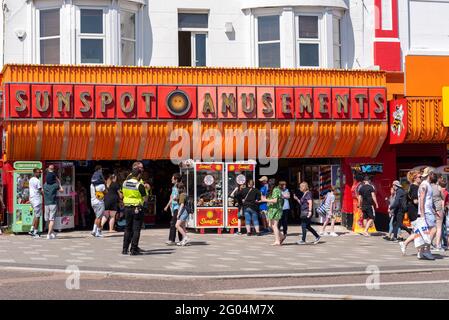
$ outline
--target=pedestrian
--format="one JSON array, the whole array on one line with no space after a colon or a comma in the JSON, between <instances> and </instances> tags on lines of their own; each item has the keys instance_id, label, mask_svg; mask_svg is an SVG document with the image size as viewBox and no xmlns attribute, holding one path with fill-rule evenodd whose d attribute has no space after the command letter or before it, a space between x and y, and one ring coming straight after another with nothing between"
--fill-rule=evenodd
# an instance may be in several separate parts
<instances>
[{"instance_id":1,"label":"pedestrian","mask_svg":"<svg viewBox=\"0 0 449 320\"><path fill-rule=\"evenodd\" d=\"M325 236L329 235L333 237L338 237L338 235L335 231L335 199L335 190L334 186L331 186L330 191L326 194L324 202L324 206L326 213L325 221L323 223L322 227L321 236ZM331 223L331 231L329 234L326 232L326 228L329 222Z\"/></svg>"},{"instance_id":2,"label":"pedestrian","mask_svg":"<svg viewBox=\"0 0 449 320\"><path fill-rule=\"evenodd\" d=\"M433 202L434 207L435 211L436 225L435 243L434 250L439 253L444 253L444 249L442 247L442 230L444 214L444 198L441 187L440 188L439 182L441 177L435 174L432 178L430 182L431 182Z\"/></svg>"},{"instance_id":3,"label":"pedestrian","mask_svg":"<svg viewBox=\"0 0 449 320\"><path fill-rule=\"evenodd\" d=\"M406 193L403 189L402 186L398 180L393 181L393 187L395 191L395 197L393 203L388 209L393 210L394 216L394 220L393 237L392 242L399 242L398 237L398 233L400 229L404 230L411 235L411 230L404 225L403 222L404 216L407 209L407 197ZM403 239L400 240L403 241Z\"/></svg>"},{"instance_id":4,"label":"pedestrian","mask_svg":"<svg viewBox=\"0 0 449 320\"><path fill-rule=\"evenodd\" d=\"M430 238L432 240L436 233L436 214L434 206L433 197L433 190L430 182L435 180L436 174L428 167L424 169L424 170L421 176L422 177L422 181L419 188L419 193L418 195L419 199L418 212L420 217L424 219L428 229ZM430 253L430 244L426 244L418 249L417 259L435 260L434 256Z\"/></svg>"},{"instance_id":5,"label":"pedestrian","mask_svg":"<svg viewBox=\"0 0 449 320\"><path fill-rule=\"evenodd\" d=\"M319 235L311 225L311 221L313 204L313 198L307 182L302 182L300 185L300 189L303 194L301 198L298 198L295 194L294 199L299 203L300 209L300 218L302 230L302 239L296 243L300 245L306 244L307 231L310 231L315 237L314 244L318 244L321 239Z\"/></svg>"},{"instance_id":6,"label":"pedestrian","mask_svg":"<svg viewBox=\"0 0 449 320\"><path fill-rule=\"evenodd\" d=\"M279 221L282 217L283 211L283 198L281 189L278 185L277 187L275 179L270 179L268 182L268 195L265 200L268 205L268 215L267 217L271 224L271 227L274 233L275 239L274 243L271 245L278 246L282 245L283 241L285 240L286 236L282 235L279 228Z\"/></svg>"},{"instance_id":7,"label":"pedestrian","mask_svg":"<svg viewBox=\"0 0 449 320\"><path fill-rule=\"evenodd\" d=\"M47 180L43 186L44 200L45 211L44 214L45 221L47 224L48 231L47 238L48 240L57 238L54 232L54 223L57 211L57 201L56 197L58 192L64 192L64 190L60 184L58 179L56 179L56 175L47 174Z\"/></svg>"},{"instance_id":8,"label":"pedestrian","mask_svg":"<svg viewBox=\"0 0 449 320\"><path fill-rule=\"evenodd\" d=\"M279 230L282 226L282 232L281 239L283 239L281 242L285 241L286 236L287 238L288 228L288 218L290 214L291 211L290 202L291 195L289 189L288 190L286 181L280 181L279 184L281 191L283 201L282 216L279 222Z\"/></svg>"},{"instance_id":9,"label":"pedestrian","mask_svg":"<svg viewBox=\"0 0 449 320\"><path fill-rule=\"evenodd\" d=\"M271 232L269 222L267 218L268 206L269 205L265 202L261 202L259 206L260 215L260 219L262 226L262 230L265 232ZM261 196L266 198L268 195L268 178L267 176L263 176L258 180L261 184L260 192Z\"/></svg>"},{"instance_id":10,"label":"pedestrian","mask_svg":"<svg viewBox=\"0 0 449 320\"><path fill-rule=\"evenodd\" d=\"M41 238L38 232L39 228L40 220L42 213L42 201L43 191L40 179L43 172L37 168L33 168L33 177L29 181L29 199L33 212L34 216L32 225L29 234L34 238Z\"/></svg>"},{"instance_id":11,"label":"pedestrian","mask_svg":"<svg viewBox=\"0 0 449 320\"><path fill-rule=\"evenodd\" d=\"M176 244L179 246L186 246L190 240L187 234L186 224L189 217L190 211L189 213L190 208L188 205L188 200L185 186L181 181L177 186L179 194L179 206L177 220L176 224L176 228L182 236L182 240Z\"/></svg>"},{"instance_id":12,"label":"pedestrian","mask_svg":"<svg viewBox=\"0 0 449 320\"><path fill-rule=\"evenodd\" d=\"M390 221L389 222L389 228L388 235L383 237L384 240L391 241L393 240L393 234L395 217L394 216L394 210L389 208L393 205L395 198L395 190L392 186L390 189L390 196L389 198L385 198L385 202L386 200L388 202L389 214Z\"/></svg>"},{"instance_id":13,"label":"pedestrian","mask_svg":"<svg viewBox=\"0 0 449 320\"><path fill-rule=\"evenodd\" d=\"M176 224L178 215L179 205L179 192L177 188L177 184L181 181L181 176L178 172L172 175L171 181L173 185L169 201L164 209L165 212L170 208L172 218L171 219L170 223L169 240L165 243L168 245L175 245L176 235ZM182 234L178 232L179 241L182 241Z\"/></svg>"},{"instance_id":14,"label":"pedestrian","mask_svg":"<svg viewBox=\"0 0 449 320\"><path fill-rule=\"evenodd\" d=\"M294 221L300 221L300 216L301 208L298 202L296 201L294 202L295 206L295 214L293 218L296 220ZM294 197L292 198L298 197L296 198L301 199L304 193L301 190L300 186L301 182L298 182L297 187L294 191L293 195Z\"/></svg>"},{"instance_id":15,"label":"pedestrian","mask_svg":"<svg viewBox=\"0 0 449 320\"><path fill-rule=\"evenodd\" d=\"M102 232L102 227L101 223L102 219L105 209L104 202L105 192L106 188L104 183L99 183L104 180L98 174L102 171L100 166L99 169L95 171L94 175L91 180L90 190L91 198L91 205L93 210L95 214L95 219L93 229L91 233L94 237L103 237ZM93 179L96 174L97 178Z\"/></svg>"},{"instance_id":16,"label":"pedestrian","mask_svg":"<svg viewBox=\"0 0 449 320\"><path fill-rule=\"evenodd\" d=\"M115 232L114 228L117 214L118 210L119 212L119 207L120 201L123 197L121 192L121 188L116 175L112 173L107 180L106 187L107 192L104 199L105 207L105 211L102 220L101 224L103 230L105 223L109 220L109 232Z\"/></svg>"},{"instance_id":17,"label":"pedestrian","mask_svg":"<svg viewBox=\"0 0 449 320\"><path fill-rule=\"evenodd\" d=\"M441 240L442 246L443 249L447 250L448 244L448 235L447 224L448 220L447 219L449 200L449 193L447 190L447 182L446 178L442 178L439 182L444 201L443 202L443 208L444 214L442 226L442 236Z\"/></svg>"},{"instance_id":18,"label":"pedestrian","mask_svg":"<svg viewBox=\"0 0 449 320\"><path fill-rule=\"evenodd\" d=\"M418 217L419 191L419 187L421 183L421 173L417 170L412 170L407 173L407 179L410 184L407 198L408 202L407 209L407 214L412 226L412 231L415 229L416 221ZM412 234L407 238L405 242L398 242L403 255L405 255L408 244L415 240L415 234Z\"/></svg>"},{"instance_id":19,"label":"pedestrian","mask_svg":"<svg viewBox=\"0 0 449 320\"><path fill-rule=\"evenodd\" d=\"M261 193L255 186L254 182L252 179L248 181L247 186L241 191L237 193L237 197L239 197L242 199L243 211L244 212L246 229L247 236L252 236L251 223L252 223L255 229L256 235L259 236L261 235L258 216L259 214L258 212L262 198Z\"/></svg>"},{"instance_id":20,"label":"pedestrian","mask_svg":"<svg viewBox=\"0 0 449 320\"><path fill-rule=\"evenodd\" d=\"M126 221L126 226L124 235L122 255L127 255L131 244L130 253L132 255L138 255L142 253L139 247L140 234L143 220L143 206L147 192L145 186L140 182L141 176L141 172L138 168L134 168L130 174L129 179L125 180L122 187L125 217Z\"/></svg>"},{"instance_id":21,"label":"pedestrian","mask_svg":"<svg viewBox=\"0 0 449 320\"><path fill-rule=\"evenodd\" d=\"M370 178L366 175L363 180L363 183L358 191L359 206L362 210L364 223L365 225L365 231L361 234L369 238L370 234L368 232L370 228L374 223L375 213L375 209L378 209L378 205L374 187L370 183Z\"/></svg>"},{"instance_id":22,"label":"pedestrian","mask_svg":"<svg viewBox=\"0 0 449 320\"><path fill-rule=\"evenodd\" d=\"M238 227L236 235L240 235L242 234L241 230L242 224L242 220L244 220L244 214L243 199L241 196L242 193L239 191L242 191L246 186L245 184L241 184L237 187L236 187L230 195L230 197L234 199L234 204L235 206L237 203L238 212L237 216L238 220Z\"/></svg>"}]
</instances>

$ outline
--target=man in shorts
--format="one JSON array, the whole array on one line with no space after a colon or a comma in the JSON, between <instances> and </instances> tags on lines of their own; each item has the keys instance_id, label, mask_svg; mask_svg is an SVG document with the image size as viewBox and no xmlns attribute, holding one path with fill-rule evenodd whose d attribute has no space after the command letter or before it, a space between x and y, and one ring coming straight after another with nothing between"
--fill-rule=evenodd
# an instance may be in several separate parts
<instances>
[{"instance_id":1,"label":"man in shorts","mask_svg":"<svg viewBox=\"0 0 449 320\"><path fill-rule=\"evenodd\" d=\"M33 238L41 238L38 232L40 220L42 212L42 198L43 192L41 182L40 180L42 172L40 169L35 168L33 171L33 176L29 182L30 202L34 215L33 223L31 229L29 233Z\"/></svg>"},{"instance_id":2,"label":"man in shorts","mask_svg":"<svg viewBox=\"0 0 449 320\"><path fill-rule=\"evenodd\" d=\"M92 184L90 185L91 199L91 205L96 217L94 224L93 230L91 234L95 237L103 237L101 230L101 221L105 210L104 199L104 193L106 189L105 184L100 184L96 185Z\"/></svg>"},{"instance_id":3,"label":"man in shorts","mask_svg":"<svg viewBox=\"0 0 449 320\"><path fill-rule=\"evenodd\" d=\"M43 187L44 196L45 214L44 218L48 225L48 231L47 238L48 240L56 238L56 234L53 232L54 224L55 219L57 211L57 201L56 197L58 192L64 192L62 186L58 183L56 178L52 179L46 181Z\"/></svg>"},{"instance_id":4,"label":"man in shorts","mask_svg":"<svg viewBox=\"0 0 449 320\"><path fill-rule=\"evenodd\" d=\"M421 175L422 181L419 187L418 196L418 213L420 217L425 219L430 235L430 239L433 239L436 233L436 213L435 208L433 204L433 193L430 181L435 178L435 174L430 167L426 167ZM418 252L417 257L419 259L435 260L435 259L430 250L430 243L421 247Z\"/></svg>"},{"instance_id":5,"label":"man in shorts","mask_svg":"<svg viewBox=\"0 0 449 320\"><path fill-rule=\"evenodd\" d=\"M374 223L375 216L375 212L374 205L377 210L379 208L376 196L374 187L370 183L370 178L367 176L365 176L362 185L359 190L359 205L362 211L365 225L365 231L361 234L367 237L371 235L367 232Z\"/></svg>"}]
</instances>

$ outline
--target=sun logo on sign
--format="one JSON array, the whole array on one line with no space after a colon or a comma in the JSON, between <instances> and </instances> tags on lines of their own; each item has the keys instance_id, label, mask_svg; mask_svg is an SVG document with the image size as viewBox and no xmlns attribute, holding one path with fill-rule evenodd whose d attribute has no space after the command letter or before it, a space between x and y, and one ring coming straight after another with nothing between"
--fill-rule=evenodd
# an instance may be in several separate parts
<instances>
[{"instance_id":1,"label":"sun logo on sign","mask_svg":"<svg viewBox=\"0 0 449 320\"><path fill-rule=\"evenodd\" d=\"M208 211L206 215L208 219L212 219L214 215L213 212L214 211Z\"/></svg>"},{"instance_id":2,"label":"sun logo on sign","mask_svg":"<svg viewBox=\"0 0 449 320\"><path fill-rule=\"evenodd\" d=\"M234 171L235 170L235 166L234 165L230 165L229 168L230 171Z\"/></svg>"},{"instance_id":3,"label":"sun logo on sign","mask_svg":"<svg viewBox=\"0 0 449 320\"><path fill-rule=\"evenodd\" d=\"M216 170L221 170L221 165L216 165Z\"/></svg>"},{"instance_id":4,"label":"sun logo on sign","mask_svg":"<svg viewBox=\"0 0 449 320\"><path fill-rule=\"evenodd\" d=\"M168 110L172 115L177 116L183 116L187 114L190 110L191 108L191 102L188 96L184 91L180 90L173 90L167 97L166 103Z\"/></svg>"}]
</instances>

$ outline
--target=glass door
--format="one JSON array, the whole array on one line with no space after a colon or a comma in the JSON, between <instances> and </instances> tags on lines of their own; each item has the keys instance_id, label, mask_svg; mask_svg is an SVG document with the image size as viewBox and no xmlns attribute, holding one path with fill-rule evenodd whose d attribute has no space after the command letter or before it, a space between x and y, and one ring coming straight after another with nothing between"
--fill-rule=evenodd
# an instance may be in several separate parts
<instances>
[{"instance_id":1,"label":"glass door","mask_svg":"<svg viewBox=\"0 0 449 320\"><path fill-rule=\"evenodd\" d=\"M191 35L192 43L192 66L206 66L207 61L206 60L207 52L206 47L207 49L207 33L192 32L192 37Z\"/></svg>"}]
</instances>

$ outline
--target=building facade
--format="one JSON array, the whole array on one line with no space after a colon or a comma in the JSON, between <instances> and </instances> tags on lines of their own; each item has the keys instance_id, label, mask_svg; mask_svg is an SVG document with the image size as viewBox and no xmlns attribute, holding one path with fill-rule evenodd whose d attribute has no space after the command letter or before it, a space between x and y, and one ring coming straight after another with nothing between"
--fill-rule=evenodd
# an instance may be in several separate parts
<instances>
[{"instance_id":1,"label":"building facade","mask_svg":"<svg viewBox=\"0 0 449 320\"><path fill-rule=\"evenodd\" d=\"M354 171L372 174L381 200L389 194L390 183L417 165L441 166L446 164L449 133L443 122L444 110L442 89L448 82L438 66L447 59L445 35L438 19L426 24L428 14L443 17L449 6L449 1L348 0L280 1L268 0L188 1L100 0L3 0L1 51L3 103L1 124L3 133L2 145L4 172L12 171L14 161L70 161L168 160L173 143L169 138L174 129L184 129L191 134L197 128L201 134L212 128L220 132L254 129L255 134L274 128L280 133L275 154L280 160L279 174L293 184L298 179L307 179L315 190L316 197L332 184L339 184L344 223L352 224ZM176 92L189 107L184 114L174 111L169 101ZM10 212L13 207L12 177L4 179ZM431 81L421 76L427 66L434 66L429 76L439 80ZM384 225L388 218L386 214L377 216L378 227ZM338 182L333 180L332 167L338 168ZM246 160L251 156L247 142L244 153ZM381 202L380 212L387 213L386 203ZM275 157L272 149L265 157ZM193 151L187 157L199 158ZM192 140L192 145L205 143Z\"/></svg>"}]
</instances>

